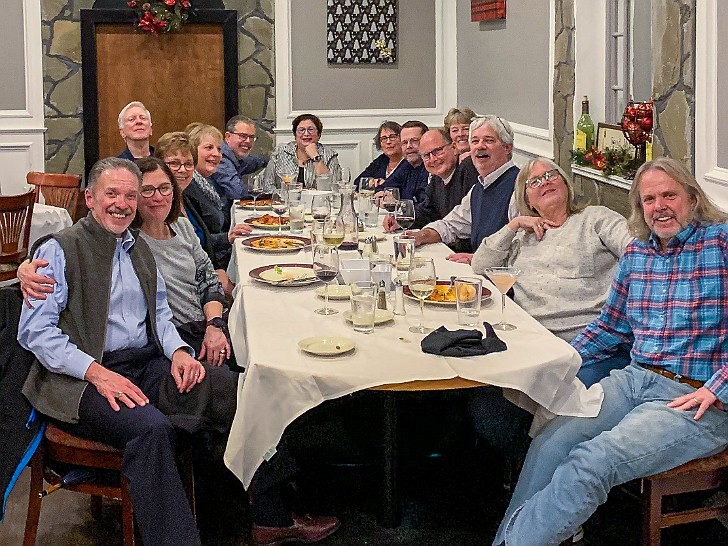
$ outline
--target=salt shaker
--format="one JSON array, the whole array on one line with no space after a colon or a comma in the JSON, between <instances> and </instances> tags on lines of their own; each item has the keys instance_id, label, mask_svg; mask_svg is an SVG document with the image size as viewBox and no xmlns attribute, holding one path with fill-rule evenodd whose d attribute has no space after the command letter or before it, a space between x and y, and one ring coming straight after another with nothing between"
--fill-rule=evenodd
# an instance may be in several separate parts
<instances>
[{"instance_id":1,"label":"salt shaker","mask_svg":"<svg viewBox=\"0 0 728 546\"><path fill-rule=\"evenodd\" d=\"M380 280L378 284L378 288L377 307L378 309L387 310L386 291L386 285L384 280Z\"/></svg>"},{"instance_id":2,"label":"salt shaker","mask_svg":"<svg viewBox=\"0 0 728 546\"><path fill-rule=\"evenodd\" d=\"M406 314L404 303L403 283L401 279L397 278L394 280L395 294L394 307L393 314L402 316Z\"/></svg>"}]
</instances>

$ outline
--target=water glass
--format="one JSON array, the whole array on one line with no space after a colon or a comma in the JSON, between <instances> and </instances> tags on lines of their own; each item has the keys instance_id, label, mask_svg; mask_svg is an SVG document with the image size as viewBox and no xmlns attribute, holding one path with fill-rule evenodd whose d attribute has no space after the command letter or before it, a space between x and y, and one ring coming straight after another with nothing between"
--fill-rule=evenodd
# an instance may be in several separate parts
<instances>
[{"instance_id":1,"label":"water glass","mask_svg":"<svg viewBox=\"0 0 728 546\"><path fill-rule=\"evenodd\" d=\"M316 177L315 186L317 190L326 191L330 191L332 184L332 175L329 173L325 174L317 174Z\"/></svg>"},{"instance_id":2,"label":"water glass","mask_svg":"<svg viewBox=\"0 0 728 546\"><path fill-rule=\"evenodd\" d=\"M383 280L384 283L384 290L388 297L390 292L392 280L392 269L391 256L384 254L375 254L370 254L369 258L371 266L371 275L372 281L376 283L378 287Z\"/></svg>"},{"instance_id":3,"label":"water glass","mask_svg":"<svg viewBox=\"0 0 728 546\"><path fill-rule=\"evenodd\" d=\"M407 273L411 259L415 252L415 237L408 235L402 234L393 237L394 246L394 258L398 276L406 285Z\"/></svg>"},{"instance_id":4,"label":"water glass","mask_svg":"<svg viewBox=\"0 0 728 546\"><path fill-rule=\"evenodd\" d=\"M318 244L326 244L323 237L324 225L324 220L318 220L314 219L311 226L310 231L310 237L312 246Z\"/></svg>"},{"instance_id":5,"label":"water glass","mask_svg":"<svg viewBox=\"0 0 728 546\"><path fill-rule=\"evenodd\" d=\"M304 218L304 204L289 204L290 232L293 234L299 234L303 232L305 223Z\"/></svg>"},{"instance_id":6,"label":"water glass","mask_svg":"<svg viewBox=\"0 0 728 546\"><path fill-rule=\"evenodd\" d=\"M481 279L473 277L458 277L454 283L457 309L458 324L466 326L478 326L481 307L482 283Z\"/></svg>"},{"instance_id":7,"label":"water glass","mask_svg":"<svg viewBox=\"0 0 728 546\"><path fill-rule=\"evenodd\" d=\"M377 287L376 283L369 281L357 281L350 284L351 294L350 300L351 304L351 317L354 330L363 333L371 333L374 328L377 298Z\"/></svg>"}]
</instances>

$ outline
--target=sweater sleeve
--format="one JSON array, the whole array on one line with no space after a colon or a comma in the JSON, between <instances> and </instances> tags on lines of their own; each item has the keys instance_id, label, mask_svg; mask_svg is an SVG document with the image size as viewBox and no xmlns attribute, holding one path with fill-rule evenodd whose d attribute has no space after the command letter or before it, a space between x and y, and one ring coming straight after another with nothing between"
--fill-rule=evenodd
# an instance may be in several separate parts
<instances>
[{"instance_id":1,"label":"sweater sleeve","mask_svg":"<svg viewBox=\"0 0 728 546\"><path fill-rule=\"evenodd\" d=\"M182 235L192 246L192 254L196 269L195 279L197 287L197 293L200 300L201 307L211 301L217 301L225 305L225 299L223 289L218 276L208 255L202 248L191 224L186 218L180 218L177 222L177 226Z\"/></svg>"}]
</instances>

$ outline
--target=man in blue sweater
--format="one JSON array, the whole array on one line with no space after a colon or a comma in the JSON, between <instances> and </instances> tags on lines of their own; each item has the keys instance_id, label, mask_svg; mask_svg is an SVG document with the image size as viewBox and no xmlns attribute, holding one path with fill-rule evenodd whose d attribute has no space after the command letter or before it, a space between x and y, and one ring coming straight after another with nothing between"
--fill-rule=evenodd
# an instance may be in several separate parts
<instances>
[{"instance_id":1,"label":"man in blue sweater","mask_svg":"<svg viewBox=\"0 0 728 546\"><path fill-rule=\"evenodd\" d=\"M513 132L507 121L495 115L487 115L472 122L470 128L471 157L478 174L478 181L458 205L444 219L429 223L419 232L414 233L416 245L440 242L451 244L460 239L469 239L472 251L476 250L484 238L496 232L508 222L511 209L513 189L519 170L511 158L513 146ZM470 263L473 254L467 253L456 253L447 258L454 261Z\"/></svg>"}]
</instances>

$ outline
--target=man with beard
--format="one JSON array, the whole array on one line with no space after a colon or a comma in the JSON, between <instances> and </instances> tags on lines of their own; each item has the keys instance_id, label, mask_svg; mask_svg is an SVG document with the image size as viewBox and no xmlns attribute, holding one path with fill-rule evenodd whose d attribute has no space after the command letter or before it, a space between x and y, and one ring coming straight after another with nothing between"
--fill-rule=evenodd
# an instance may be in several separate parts
<instances>
[{"instance_id":1,"label":"man with beard","mask_svg":"<svg viewBox=\"0 0 728 546\"><path fill-rule=\"evenodd\" d=\"M582 357L582 367L609 357L619 344L633 342L632 363L599 382L605 396L596 418L557 417L533 440L509 506L493 544L553 546L568 538L606 499L611 487L645 476L657 474L687 462L722 451L728 443L728 416L723 405L728 403L728 297L728 235L727 216L713 204L686 168L675 159L661 158L643 165L637 172L629 194L631 207L630 228L636 239L626 247L601 315L571 342Z\"/></svg>"},{"instance_id":2,"label":"man with beard","mask_svg":"<svg viewBox=\"0 0 728 546\"><path fill-rule=\"evenodd\" d=\"M470 239L471 249L477 249L484 238L496 232L509 221L509 209L516 209L512 198L513 190L519 170L511 159L513 144L513 133L508 122L494 115L489 115L472 121L470 128L471 159L478 174L478 183L474 185L459 205L443 218L427 225L421 231L414 233L416 246L437 242L452 244L459 239ZM465 253L456 253L447 258L454 261L470 263L473 254ZM516 215L512 211L510 216Z\"/></svg>"},{"instance_id":3,"label":"man with beard","mask_svg":"<svg viewBox=\"0 0 728 546\"><path fill-rule=\"evenodd\" d=\"M152 134L152 124L151 115L142 102L134 101L125 106L118 115L118 124L121 137L125 141L126 147L117 157L130 160L151 156L154 152L154 148L150 144L150 138Z\"/></svg>"}]
</instances>

